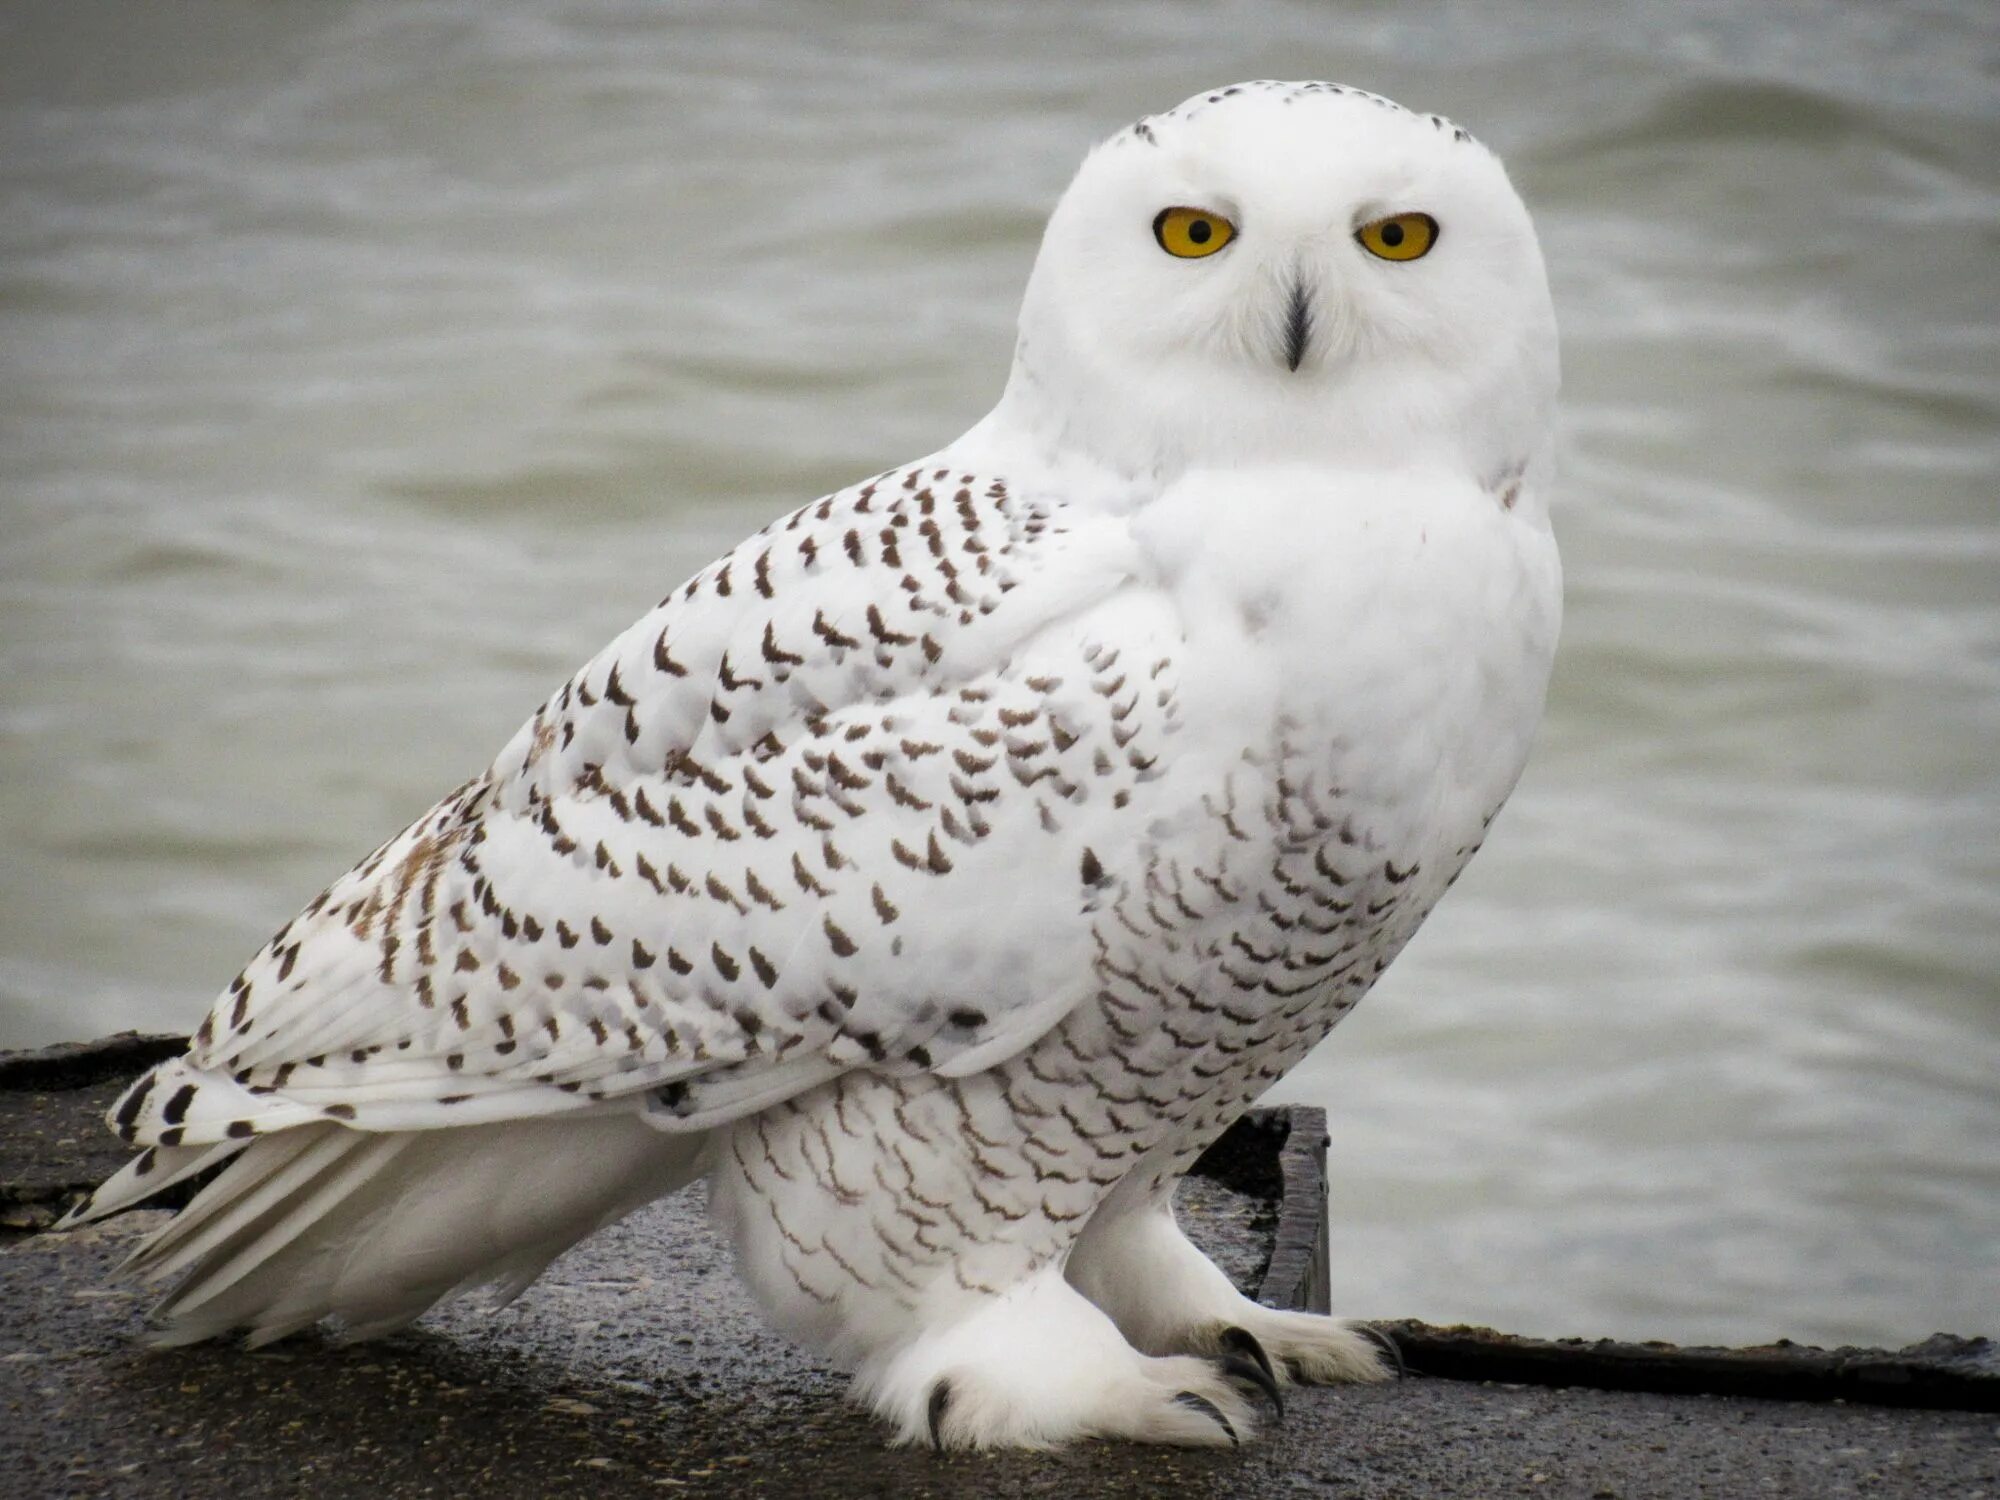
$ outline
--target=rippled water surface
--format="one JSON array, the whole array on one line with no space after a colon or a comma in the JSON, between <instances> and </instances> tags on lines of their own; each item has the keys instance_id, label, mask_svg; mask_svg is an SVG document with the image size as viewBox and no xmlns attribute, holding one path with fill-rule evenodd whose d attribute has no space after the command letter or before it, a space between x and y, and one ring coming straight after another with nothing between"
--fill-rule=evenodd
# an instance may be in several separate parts
<instances>
[{"instance_id":1,"label":"rippled water surface","mask_svg":"<svg viewBox=\"0 0 2000 1500\"><path fill-rule=\"evenodd\" d=\"M1087 141L1203 86L1255 75L1338 77L1459 118L1505 153L1542 226L1565 335L1567 432L1559 516L1570 617L1543 743L1485 852L1369 1002L1283 1088L1330 1111L1338 1305L1553 1333L1881 1341L2000 1327L2000 12L1988 5L1582 3L1497 7L1117 4L1057 7L551 3L94 5L71 2L0 10L0 1046L193 1024L241 959L335 872L480 765L554 682L673 583L773 513L950 439L997 395L1038 225Z\"/></svg>"}]
</instances>

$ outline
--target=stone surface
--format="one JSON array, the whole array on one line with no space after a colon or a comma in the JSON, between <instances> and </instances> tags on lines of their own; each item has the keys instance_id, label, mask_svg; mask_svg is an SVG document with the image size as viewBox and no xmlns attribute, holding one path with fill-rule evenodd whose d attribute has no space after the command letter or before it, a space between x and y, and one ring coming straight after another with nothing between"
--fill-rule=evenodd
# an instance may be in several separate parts
<instances>
[{"instance_id":1,"label":"stone surface","mask_svg":"<svg viewBox=\"0 0 2000 1500\"><path fill-rule=\"evenodd\" d=\"M342 1347L308 1336L253 1353L220 1345L154 1353L138 1346L142 1300L105 1280L121 1254L157 1215L136 1214L75 1236L30 1236L0 1255L0 1470L17 1496L393 1496L706 1495L967 1497L1163 1495L1280 1496L1905 1496L2000 1497L2000 1442L1992 1415L1486 1385L1420 1378L1373 1388L1293 1392L1287 1418L1240 1453L1185 1453L1097 1443L1054 1454L949 1455L885 1449L881 1428L843 1402L843 1380L764 1330L691 1201L657 1204L569 1254L513 1307L492 1315L460 1304L378 1344Z\"/></svg>"},{"instance_id":2,"label":"stone surface","mask_svg":"<svg viewBox=\"0 0 2000 1500\"><path fill-rule=\"evenodd\" d=\"M698 1193L647 1208L571 1252L516 1304L494 1314L460 1303L381 1343L346 1347L309 1335L254 1353L223 1345L154 1352L141 1347L144 1298L109 1278L120 1257L162 1215L141 1212L68 1236L14 1233L0 1258L0 1494L25 1496L397 1496L700 1495L982 1497L1043 1496L1578 1496L1897 1496L2000 1500L2000 1424L1991 1414L1415 1379L1386 1386L1291 1392L1287 1418L1239 1453L1188 1453L1092 1443L1054 1454L947 1455L886 1449L882 1429L843 1402L844 1381L764 1328L704 1220ZM1183 1191L1183 1220L1239 1284L1277 1301L1313 1280L1318 1124L1307 1114L1240 1128ZM51 1071L0 1058L0 1191L15 1208L52 1214L76 1185L119 1161L95 1121L134 1062L97 1070L82 1050ZM1477 1330L1458 1343L1500 1358L1542 1360L1535 1379L1588 1379L1588 1360L1551 1366L1532 1344ZM1424 1339L1454 1332L1399 1324L1415 1355L1438 1357Z\"/></svg>"}]
</instances>

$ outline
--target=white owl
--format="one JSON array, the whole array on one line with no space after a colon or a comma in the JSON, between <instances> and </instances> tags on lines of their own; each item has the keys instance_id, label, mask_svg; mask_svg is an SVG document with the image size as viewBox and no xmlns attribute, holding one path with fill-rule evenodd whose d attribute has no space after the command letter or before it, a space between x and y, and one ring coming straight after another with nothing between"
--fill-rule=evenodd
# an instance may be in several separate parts
<instances>
[{"instance_id":1,"label":"white owl","mask_svg":"<svg viewBox=\"0 0 2000 1500\"><path fill-rule=\"evenodd\" d=\"M178 1283L158 1309L171 1343L243 1329L260 1342L331 1316L359 1336L390 1330L471 1285L517 1292L579 1237L703 1177L748 1281L773 1321L856 1371L854 1392L905 1440L957 1447L1052 1444L1086 1435L1209 1445L1249 1438L1256 1385L1378 1377L1376 1349L1342 1322L1249 1303L1175 1226L1170 1194L1190 1161L1362 997L1473 853L1519 773L1541 711L1560 615L1559 564L1546 513L1558 357L1537 237L1497 158L1452 123L1334 84L1261 82L1220 89L1129 127L1091 152L1053 214L1027 288L1011 377L994 411L948 447L778 519L674 592L573 676L483 771L315 898L229 984L183 1058L156 1067L115 1108L112 1125L142 1152L72 1218L107 1214L224 1160L227 1169L134 1257L137 1273Z\"/></svg>"}]
</instances>

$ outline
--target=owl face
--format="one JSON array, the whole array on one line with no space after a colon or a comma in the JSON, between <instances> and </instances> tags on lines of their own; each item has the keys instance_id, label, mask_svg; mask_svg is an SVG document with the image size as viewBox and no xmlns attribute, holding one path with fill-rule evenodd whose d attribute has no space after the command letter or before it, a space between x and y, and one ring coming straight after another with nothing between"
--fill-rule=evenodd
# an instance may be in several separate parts
<instances>
[{"instance_id":1,"label":"owl face","mask_svg":"<svg viewBox=\"0 0 2000 1500\"><path fill-rule=\"evenodd\" d=\"M1092 152L1051 219L1024 311L1022 357L1086 405L1122 390L1131 421L1153 424L1155 446L1184 455L1249 442L1248 451L1317 458L1422 429L1545 422L1555 386L1554 324L1538 245L1526 211L1494 155L1450 122L1329 84L1251 84L1209 93L1125 130Z\"/></svg>"}]
</instances>

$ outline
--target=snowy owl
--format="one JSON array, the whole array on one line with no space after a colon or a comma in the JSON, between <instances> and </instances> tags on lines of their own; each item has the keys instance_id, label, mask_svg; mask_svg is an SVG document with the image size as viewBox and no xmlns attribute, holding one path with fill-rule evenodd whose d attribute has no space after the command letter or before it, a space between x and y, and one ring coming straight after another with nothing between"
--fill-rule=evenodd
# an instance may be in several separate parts
<instances>
[{"instance_id":1,"label":"snowy owl","mask_svg":"<svg viewBox=\"0 0 2000 1500\"><path fill-rule=\"evenodd\" d=\"M1362 997L1471 857L1519 774L1542 709L1561 611L1558 557L1546 515L1558 357L1547 280L1530 220L1495 155L1454 124L1336 84L1260 82L1219 89L1132 125L1093 150L1053 212L1026 288L1012 370L996 408L954 443L777 519L677 589L560 687L489 765L312 900L229 984L182 1057L140 1079L110 1118L139 1154L66 1222L103 1216L225 1160L227 1168L133 1258L135 1273L175 1284L158 1309L169 1343L243 1330L260 1343L330 1317L361 1337L395 1328L469 1286L516 1294L569 1245L648 1201L702 1179L750 1288L775 1324L854 1371L854 1395L908 1443L1045 1446L1085 1436L1224 1446L1251 1437L1260 1384L1378 1378L1376 1346L1342 1321L1254 1305L1181 1234L1170 1196L1193 1158Z\"/></svg>"}]
</instances>

